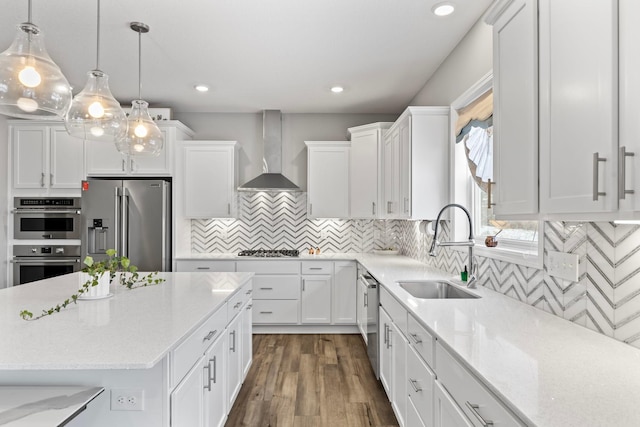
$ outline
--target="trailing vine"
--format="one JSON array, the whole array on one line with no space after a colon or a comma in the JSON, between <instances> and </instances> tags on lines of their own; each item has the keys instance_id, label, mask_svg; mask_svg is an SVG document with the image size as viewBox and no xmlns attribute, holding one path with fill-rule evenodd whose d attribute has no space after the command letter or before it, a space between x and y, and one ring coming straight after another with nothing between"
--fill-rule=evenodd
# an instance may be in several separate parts
<instances>
[{"instance_id":1,"label":"trailing vine","mask_svg":"<svg viewBox=\"0 0 640 427\"><path fill-rule=\"evenodd\" d=\"M22 319L27 320L36 320L57 313L66 308L71 304L76 304L80 296L89 292L90 288L99 284L99 278L104 274L109 273L109 280L113 280L119 271L119 284L130 290L136 288L160 284L166 279L158 277L159 272L153 272L142 275L138 272L137 266L133 265L129 259L123 256L119 257L114 249L110 249L105 252L109 256L105 261L95 262L91 256L87 256L84 260L85 267L81 271L89 275L89 279L78 289L77 293L73 294L62 302L48 309L42 310L41 314L34 317L33 313L28 310L22 310L19 314Z\"/></svg>"}]
</instances>

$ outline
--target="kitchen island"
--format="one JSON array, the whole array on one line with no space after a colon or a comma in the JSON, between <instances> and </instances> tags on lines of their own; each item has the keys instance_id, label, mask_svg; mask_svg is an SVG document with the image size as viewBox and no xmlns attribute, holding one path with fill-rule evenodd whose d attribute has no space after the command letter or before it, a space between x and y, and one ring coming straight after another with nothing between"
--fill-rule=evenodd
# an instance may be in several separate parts
<instances>
[{"instance_id":1,"label":"kitchen island","mask_svg":"<svg viewBox=\"0 0 640 427\"><path fill-rule=\"evenodd\" d=\"M202 370L195 363L204 355L200 345L218 342L218 338L225 338L226 327L250 301L252 273L159 273L166 281L162 284L129 290L112 284L110 298L79 301L58 313L33 321L25 321L18 316L24 308L36 314L63 301L76 291L80 283L79 274L75 273L2 290L0 296L0 385L64 385L105 387L105 391L92 402L90 409L81 414L70 425L112 426L117 425L154 426L170 426L172 394L181 386L182 377L193 371L200 374ZM114 408L114 401L121 397L138 396L141 391L143 398L129 407ZM234 350L243 333L233 330ZM244 355L250 361L250 344ZM250 326L243 334L251 336ZM231 300L235 307L226 307ZM197 388L202 393L201 382Z\"/></svg>"}]
</instances>

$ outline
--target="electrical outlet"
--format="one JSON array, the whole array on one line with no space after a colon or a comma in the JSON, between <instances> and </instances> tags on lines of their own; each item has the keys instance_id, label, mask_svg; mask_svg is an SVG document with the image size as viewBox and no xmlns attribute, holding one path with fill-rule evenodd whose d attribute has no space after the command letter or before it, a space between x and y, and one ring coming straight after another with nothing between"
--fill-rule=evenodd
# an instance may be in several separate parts
<instances>
[{"instance_id":1,"label":"electrical outlet","mask_svg":"<svg viewBox=\"0 0 640 427\"><path fill-rule=\"evenodd\" d=\"M547 271L549 275L571 281L578 281L579 278L578 273L579 257L577 254L565 253L553 251L548 251L547 262Z\"/></svg>"},{"instance_id":2,"label":"electrical outlet","mask_svg":"<svg viewBox=\"0 0 640 427\"><path fill-rule=\"evenodd\" d=\"M111 389L111 411L140 411L144 410L144 390L128 389Z\"/></svg>"}]
</instances>

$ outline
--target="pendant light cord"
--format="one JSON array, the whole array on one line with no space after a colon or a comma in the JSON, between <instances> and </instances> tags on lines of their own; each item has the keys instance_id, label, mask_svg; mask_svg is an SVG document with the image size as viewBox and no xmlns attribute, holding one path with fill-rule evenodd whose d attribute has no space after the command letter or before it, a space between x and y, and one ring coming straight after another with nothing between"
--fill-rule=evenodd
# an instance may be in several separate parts
<instances>
[{"instance_id":1,"label":"pendant light cord","mask_svg":"<svg viewBox=\"0 0 640 427\"><path fill-rule=\"evenodd\" d=\"M28 23L32 23L32 0L28 0Z\"/></svg>"},{"instance_id":2,"label":"pendant light cord","mask_svg":"<svg viewBox=\"0 0 640 427\"><path fill-rule=\"evenodd\" d=\"M142 32L140 31L138 32L139 38L139 95L138 99L142 99L141 95L142 85L141 74L142 76L142 67L141 50L142 52L141 44Z\"/></svg>"},{"instance_id":3,"label":"pendant light cord","mask_svg":"<svg viewBox=\"0 0 640 427\"><path fill-rule=\"evenodd\" d=\"M100 62L99 64L100 56L100 8L101 10L100 5L101 0L97 0L97 39L96 60L96 70L100 70Z\"/></svg>"}]
</instances>

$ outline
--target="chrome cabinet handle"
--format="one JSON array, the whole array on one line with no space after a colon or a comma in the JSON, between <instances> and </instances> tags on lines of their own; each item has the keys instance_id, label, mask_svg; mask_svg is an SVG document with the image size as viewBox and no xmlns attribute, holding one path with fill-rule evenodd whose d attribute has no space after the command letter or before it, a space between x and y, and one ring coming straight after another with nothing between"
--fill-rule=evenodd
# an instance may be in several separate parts
<instances>
[{"instance_id":1,"label":"chrome cabinet handle","mask_svg":"<svg viewBox=\"0 0 640 427\"><path fill-rule=\"evenodd\" d=\"M54 177L53 173L50 173L50 186L53 186L53 181Z\"/></svg>"},{"instance_id":2,"label":"chrome cabinet handle","mask_svg":"<svg viewBox=\"0 0 640 427\"><path fill-rule=\"evenodd\" d=\"M487 197L488 202L487 203L488 209L491 209L491 207L496 205L496 203L494 202L492 202L492 195L491 186L496 184L496 182L491 180L492 179L488 179L487 192L488 193Z\"/></svg>"},{"instance_id":3,"label":"chrome cabinet handle","mask_svg":"<svg viewBox=\"0 0 640 427\"><path fill-rule=\"evenodd\" d=\"M409 199L405 197L403 200L404 209L404 213L408 213L408 201Z\"/></svg>"},{"instance_id":4,"label":"chrome cabinet handle","mask_svg":"<svg viewBox=\"0 0 640 427\"><path fill-rule=\"evenodd\" d=\"M243 303L239 302L235 304L233 308L234 309L235 309L239 308L242 304Z\"/></svg>"},{"instance_id":5,"label":"chrome cabinet handle","mask_svg":"<svg viewBox=\"0 0 640 427\"><path fill-rule=\"evenodd\" d=\"M121 168L124 173L126 169L125 160L125 159L122 159Z\"/></svg>"},{"instance_id":6,"label":"chrome cabinet handle","mask_svg":"<svg viewBox=\"0 0 640 427\"><path fill-rule=\"evenodd\" d=\"M235 353L236 351L236 332L235 330L231 332L231 334L233 337L232 341L232 345L230 349L231 351Z\"/></svg>"},{"instance_id":7,"label":"chrome cabinet handle","mask_svg":"<svg viewBox=\"0 0 640 427\"><path fill-rule=\"evenodd\" d=\"M246 310L251 310L252 308L252 304L248 304L246 308Z\"/></svg>"},{"instance_id":8,"label":"chrome cabinet handle","mask_svg":"<svg viewBox=\"0 0 640 427\"><path fill-rule=\"evenodd\" d=\"M422 390L423 389L419 387L418 382L419 381L409 378L409 382L412 386L415 392L421 392Z\"/></svg>"},{"instance_id":9,"label":"chrome cabinet handle","mask_svg":"<svg viewBox=\"0 0 640 427\"><path fill-rule=\"evenodd\" d=\"M204 370L207 370L208 372L206 376L207 380L207 384L204 387L205 390L211 391L211 379L210 381L211 370L210 363L206 363L208 364L205 366L204 365Z\"/></svg>"},{"instance_id":10,"label":"chrome cabinet handle","mask_svg":"<svg viewBox=\"0 0 640 427\"><path fill-rule=\"evenodd\" d=\"M364 301L363 305L364 307L368 307L368 293L364 293Z\"/></svg>"},{"instance_id":11,"label":"chrome cabinet handle","mask_svg":"<svg viewBox=\"0 0 640 427\"><path fill-rule=\"evenodd\" d=\"M606 192L600 192L598 187L599 185L599 162L606 162L606 158L601 158L598 152L593 153L593 201L598 201L599 196L606 196Z\"/></svg>"},{"instance_id":12,"label":"chrome cabinet handle","mask_svg":"<svg viewBox=\"0 0 640 427\"><path fill-rule=\"evenodd\" d=\"M260 290L273 290L273 288L271 287L261 287Z\"/></svg>"},{"instance_id":13,"label":"chrome cabinet handle","mask_svg":"<svg viewBox=\"0 0 640 427\"><path fill-rule=\"evenodd\" d=\"M313 211L312 204L311 202L309 205L309 215L313 215Z\"/></svg>"},{"instance_id":14,"label":"chrome cabinet handle","mask_svg":"<svg viewBox=\"0 0 640 427\"><path fill-rule=\"evenodd\" d=\"M411 336L416 344L422 343L422 341L417 334L413 333L408 334Z\"/></svg>"},{"instance_id":15,"label":"chrome cabinet handle","mask_svg":"<svg viewBox=\"0 0 640 427\"><path fill-rule=\"evenodd\" d=\"M387 203L387 212L388 214L392 213L392 203L393 202L389 201Z\"/></svg>"},{"instance_id":16,"label":"chrome cabinet handle","mask_svg":"<svg viewBox=\"0 0 640 427\"><path fill-rule=\"evenodd\" d=\"M231 205L232 204L228 203L228 213L230 216L231 212Z\"/></svg>"},{"instance_id":17,"label":"chrome cabinet handle","mask_svg":"<svg viewBox=\"0 0 640 427\"><path fill-rule=\"evenodd\" d=\"M309 270L322 270L322 267L310 267Z\"/></svg>"},{"instance_id":18,"label":"chrome cabinet handle","mask_svg":"<svg viewBox=\"0 0 640 427\"><path fill-rule=\"evenodd\" d=\"M303 279L302 282L302 291L305 291L305 279Z\"/></svg>"},{"instance_id":19,"label":"chrome cabinet handle","mask_svg":"<svg viewBox=\"0 0 640 427\"><path fill-rule=\"evenodd\" d=\"M385 330L384 333L384 344L387 344L388 338L388 327L386 323L384 325Z\"/></svg>"},{"instance_id":20,"label":"chrome cabinet handle","mask_svg":"<svg viewBox=\"0 0 640 427\"><path fill-rule=\"evenodd\" d=\"M260 311L260 314L271 314L274 312L270 311Z\"/></svg>"},{"instance_id":21,"label":"chrome cabinet handle","mask_svg":"<svg viewBox=\"0 0 640 427\"><path fill-rule=\"evenodd\" d=\"M252 289L248 289L250 290L246 290L248 291L244 294L249 295L252 293Z\"/></svg>"},{"instance_id":22,"label":"chrome cabinet handle","mask_svg":"<svg viewBox=\"0 0 640 427\"><path fill-rule=\"evenodd\" d=\"M635 156L633 152L627 152L625 146L619 147L619 155L618 160L619 164L618 175L618 196L620 200L625 199L627 194L634 194L634 190L626 190L626 158Z\"/></svg>"},{"instance_id":23,"label":"chrome cabinet handle","mask_svg":"<svg viewBox=\"0 0 640 427\"><path fill-rule=\"evenodd\" d=\"M215 356L211 359L209 359L209 362L213 364L213 375L210 379L214 384L217 383L217 356L213 355ZM211 370L210 373L211 375Z\"/></svg>"},{"instance_id":24,"label":"chrome cabinet handle","mask_svg":"<svg viewBox=\"0 0 640 427\"><path fill-rule=\"evenodd\" d=\"M393 332L389 326L388 331L387 348L393 347L392 346L392 332Z\"/></svg>"},{"instance_id":25,"label":"chrome cabinet handle","mask_svg":"<svg viewBox=\"0 0 640 427\"><path fill-rule=\"evenodd\" d=\"M376 213L376 203L374 202L372 202L372 214L375 215Z\"/></svg>"},{"instance_id":26,"label":"chrome cabinet handle","mask_svg":"<svg viewBox=\"0 0 640 427\"><path fill-rule=\"evenodd\" d=\"M135 163L133 159L131 157L130 160L130 169L133 173L135 170Z\"/></svg>"},{"instance_id":27,"label":"chrome cabinet handle","mask_svg":"<svg viewBox=\"0 0 640 427\"><path fill-rule=\"evenodd\" d=\"M478 410L480 406L477 404L473 404L466 400L465 404L467 407L478 420L483 427L486 427L494 424L491 420L486 420L479 414Z\"/></svg>"},{"instance_id":28,"label":"chrome cabinet handle","mask_svg":"<svg viewBox=\"0 0 640 427\"><path fill-rule=\"evenodd\" d=\"M197 267L197 270L210 270L210 267Z\"/></svg>"},{"instance_id":29,"label":"chrome cabinet handle","mask_svg":"<svg viewBox=\"0 0 640 427\"><path fill-rule=\"evenodd\" d=\"M214 331L209 331L209 333L203 338L203 342L210 340L212 338L217 334L217 330L212 330Z\"/></svg>"},{"instance_id":30,"label":"chrome cabinet handle","mask_svg":"<svg viewBox=\"0 0 640 427\"><path fill-rule=\"evenodd\" d=\"M41 187L44 187L45 185L45 175L44 171L41 175Z\"/></svg>"}]
</instances>

